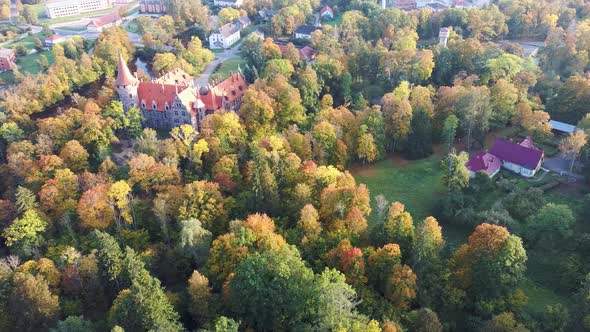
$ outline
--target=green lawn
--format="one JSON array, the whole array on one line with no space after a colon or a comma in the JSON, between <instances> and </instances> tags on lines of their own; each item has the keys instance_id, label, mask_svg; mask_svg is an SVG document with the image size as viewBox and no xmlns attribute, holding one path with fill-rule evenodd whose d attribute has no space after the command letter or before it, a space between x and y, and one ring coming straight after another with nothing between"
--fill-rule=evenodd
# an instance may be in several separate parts
<instances>
[{"instance_id":1,"label":"green lawn","mask_svg":"<svg viewBox=\"0 0 590 332\"><path fill-rule=\"evenodd\" d=\"M442 171L439 158L433 157L416 161L409 161L393 159L384 160L368 166L353 168L352 172L358 183L365 183L371 192L373 212L368 220L372 223L376 222L377 216L377 211L374 198L382 193L389 202L398 201L404 204L415 220L421 220L434 213L444 188L441 182Z\"/></svg>"},{"instance_id":2,"label":"green lawn","mask_svg":"<svg viewBox=\"0 0 590 332\"><path fill-rule=\"evenodd\" d=\"M34 39L38 38L42 41L44 40L44 36L43 37L41 33L37 34L36 34L24 37L25 38L15 40L2 46L2 48L13 48L19 45L23 45L26 49L30 50L35 48Z\"/></svg>"},{"instance_id":3,"label":"green lawn","mask_svg":"<svg viewBox=\"0 0 590 332\"><path fill-rule=\"evenodd\" d=\"M336 26L341 24L342 22L343 17L341 14L337 14L334 18L334 19L327 21L322 20L322 24L328 24L326 25Z\"/></svg>"},{"instance_id":4,"label":"green lawn","mask_svg":"<svg viewBox=\"0 0 590 332\"><path fill-rule=\"evenodd\" d=\"M17 57L17 64L21 73L27 72L33 74L38 73L41 69L37 62L42 54L46 56L50 65L52 65L55 59L52 51L44 51L46 52L36 53L21 57ZM4 85L14 81L14 76L11 70L0 74L0 85Z\"/></svg>"},{"instance_id":5,"label":"green lawn","mask_svg":"<svg viewBox=\"0 0 590 332\"><path fill-rule=\"evenodd\" d=\"M231 59L224 62L220 65L210 77L210 81L215 80L218 82L223 80L230 76L230 72L237 72L239 67L243 68L245 64L245 60L240 58L241 59Z\"/></svg>"}]
</instances>

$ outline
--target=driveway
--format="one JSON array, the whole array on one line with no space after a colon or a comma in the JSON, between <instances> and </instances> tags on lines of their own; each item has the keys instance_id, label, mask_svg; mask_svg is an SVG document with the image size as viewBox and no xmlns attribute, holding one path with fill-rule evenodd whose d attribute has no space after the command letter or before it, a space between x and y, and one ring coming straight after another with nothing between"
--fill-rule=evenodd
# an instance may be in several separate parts
<instances>
[{"instance_id":1,"label":"driveway","mask_svg":"<svg viewBox=\"0 0 590 332\"><path fill-rule=\"evenodd\" d=\"M544 160L543 167L549 170L554 172L572 177L580 180L584 179L584 176L576 173L570 172L569 171L571 164L571 159L563 157L559 155L551 158L547 158ZM576 162L574 169L579 168L583 166L580 162Z\"/></svg>"}]
</instances>

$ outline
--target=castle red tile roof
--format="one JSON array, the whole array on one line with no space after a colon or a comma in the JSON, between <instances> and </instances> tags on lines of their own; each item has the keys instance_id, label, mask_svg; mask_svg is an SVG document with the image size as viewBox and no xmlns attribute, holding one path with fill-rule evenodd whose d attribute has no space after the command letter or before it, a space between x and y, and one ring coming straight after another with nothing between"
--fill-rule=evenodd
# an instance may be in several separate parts
<instances>
[{"instance_id":1,"label":"castle red tile roof","mask_svg":"<svg viewBox=\"0 0 590 332\"><path fill-rule=\"evenodd\" d=\"M245 92L248 87L248 85L243 75L239 72L237 73L230 73L230 77L218 84L213 89L216 95L223 96L225 97L227 102L232 102L236 99L241 97Z\"/></svg>"},{"instance_id":2,"label":"castle red tile roof","mask_svg":"<svg viewBox=\"0 0 590 332\"><path fill-rule=\"evenodd\" d=\"M149 110L153 110L153 104L155 101L157 111L165 111L165 106L166 104L171 107L177 94L188 88L188 86L182 85L165 84L153 82L140 82L138 89L138 99L141 105L145 104L145 108Z\"/></svg>"}]
</instances>

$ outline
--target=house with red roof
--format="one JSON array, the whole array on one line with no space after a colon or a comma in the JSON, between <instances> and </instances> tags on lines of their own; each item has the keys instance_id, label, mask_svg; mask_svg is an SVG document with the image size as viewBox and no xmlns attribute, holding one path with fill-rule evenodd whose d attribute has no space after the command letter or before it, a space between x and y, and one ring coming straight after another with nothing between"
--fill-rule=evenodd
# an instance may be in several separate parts
<instances>
[{"instance_id":1,"label":"house with red roof","mask_svg":"<svg viewBox=\"0 0 590 332\"><path fill-rule=\"evenodd\" d=\"M86 26L88 32L95 32L97 33L102 31L111 27L119 26L122 22L122 19L118 13L110 13L102 16L91 19L89 23Z\"/></svg>"},{"instance_id":2,"label":"house with red roof","mask_svg":"<svg viewBox=\"0 0 590 332\"><path fill-rule=\"evenodd\" d=\"M533 177L540 168L544 158L544 152L536 147L531 138L526 138L518 143L503 139L497 139L494 143L491 149L487 152L481 152L472 156L466 164L471 176L480 171L484 171L491 177L499 172L500 166L525 177Z\"/></svg>"},{"instance_id":3,"label":"house with red roof","mask_svg":"<svg viewBox=\"0 0 590 332\"><path fill-rule=\"evenodd\" d=\"M125 110L134 107L139 108L144 119L143 126L168 130L184 124L189 124L198 130L205 116L221 109L232 111L238 111L241 105L241 98L249 86L241 73L231 73L229 78L214 86L200 87L194 86L194 78L180 69L175 69L154 80L143 82L131 73L121 54L119 54L119 60L117 76L115 86Z\"/></svg>"},{"instance_id":4,"label":"house with red roof","mask_svg":"<svg viewBox=\"0 0 590 332\"><path fill-rule=\"evenodd\" d=\"M498 173L502 165L502 163L499 158L489 153L485 152L479 152L471 157L465 165L469 171L469 175L472 179L477 172L485 172L490 178Z\"/></svg>"},{"instance_id":5,"label":"house with red roof","mask_svg":"<svg viewBox=\"0 0 590 332\"><path fill-rule=\"evenodd\" d=\"M326 5L325 6L321 8L319 13L320 13L321 18L326 20L330 20L334 19L334 13L331 7L330 7Z\"/></svg>"}]
</instances>

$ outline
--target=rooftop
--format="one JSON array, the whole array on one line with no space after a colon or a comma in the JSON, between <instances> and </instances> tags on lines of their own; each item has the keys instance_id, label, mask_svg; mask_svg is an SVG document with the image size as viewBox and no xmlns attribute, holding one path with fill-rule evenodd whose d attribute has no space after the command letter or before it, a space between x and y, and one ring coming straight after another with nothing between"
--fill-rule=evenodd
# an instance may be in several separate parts
<instances>
[{"instance_id":1,"label":"rooftop","mask_svg":"<svg viewBox=\"0 0 590 332\"><path fill-rule=\"evenodd\" d=\"M535 168L539 163L544 153L540 150L535 148L532 140L528 139L523 140L523 142L519 144L503 139L497 139L492 147L489 151L489 153L498 157L503 161L508 162L531 169Z\"/></svg>"},{"instance_id":2,"label":"rooftop","mask_svg":"<svg viewBox=\"0 0 590 332\"><path fill-rule=\"evenodd\" d=\"M118 13L111 13L109 14L103 15L92 19L88 25L92 24L97 27L101 27L108 24L114 23L120 20L121 20L121 18Z\"/></svg>"},{"instance_id":3,"label":"rooftop","mask_svg":"<svg viewBox=\"0 0 590 332\"><path fill-rule=\"evenodd\" d=\"M13 55L14 55L15 52L14 49L0 49L0 57L9 57Z\"/></svg>"},{"instance_id":4,"label":"rooftop","mask_svg":"<svg viewBox=\"0 0 590 332\"><path fill-rule=\"evenodd\" d=\"M576 126L562 122L553 120L550 120L549 123L552 129L555 130L567 133L572 133L578 130Z\"/></svg>"},{"instance_id":5,"label":"rooftop","mask_svg":"<svg viewBox=\"0 0 590 332\"><path fill-rule=\"evenodd\" d=\"M295 31L296 34L299 34L312 35L310 34L317 30L322 30L322 28L320 27L315 26L311 25L300 25Z\"/></svg>"}]
</instances>

